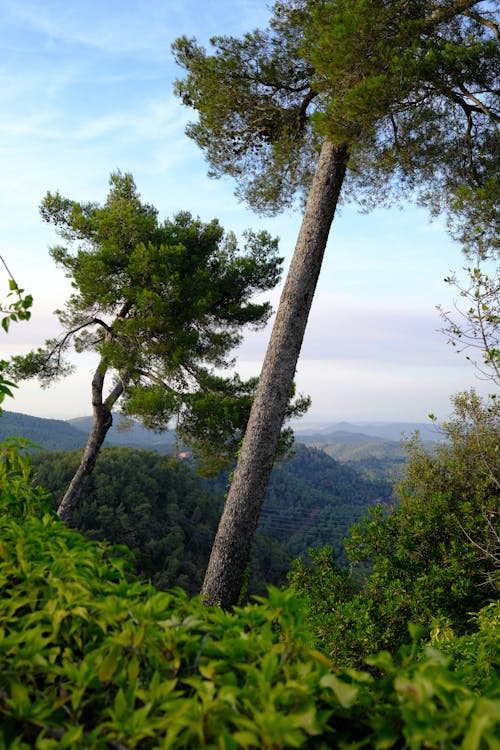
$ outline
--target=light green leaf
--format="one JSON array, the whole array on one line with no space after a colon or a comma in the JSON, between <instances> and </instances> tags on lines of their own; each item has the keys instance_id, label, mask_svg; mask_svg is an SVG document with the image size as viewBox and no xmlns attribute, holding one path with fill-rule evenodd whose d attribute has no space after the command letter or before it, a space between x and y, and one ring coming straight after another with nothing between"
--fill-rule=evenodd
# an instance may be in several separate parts
<instances>
[{"instance_id":1,"label":"light green leaf","mask_svg":"<svg viewBox=\"0 0 500 750\"><path fill-rule=\"evenodd\" d=\"M326 674L320 679L320 686L330 688L334 692L337 699L343 708L350 708L354 703L359 691L357 687L347 684L334 675L332 674Z\"/></svg>"}]
</instances>

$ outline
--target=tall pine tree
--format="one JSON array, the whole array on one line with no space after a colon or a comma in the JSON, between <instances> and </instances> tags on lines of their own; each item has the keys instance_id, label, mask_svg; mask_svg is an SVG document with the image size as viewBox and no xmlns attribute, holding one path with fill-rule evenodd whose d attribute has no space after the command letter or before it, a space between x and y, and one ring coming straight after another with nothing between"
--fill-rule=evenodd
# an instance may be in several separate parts
<instances>
[{"instance_id":1,"label":"tall pine tree","mask_svg":"<svg viewBox=\"0 0 500 750\"><path fill-rule=\"evenodd\" d=\"M237 600L277 447L281 426L328 237L340 194L370 205L394 195L412 192L435 211L447 211L452 218L461 201L481 216L480 203L498 195L498 22L492 4L465 0L280 0L273 7L268 29L250 32L241 38L215 37L212 54L185 37L173 45L178 63L186 69L186 77L177 83L177 91L184 104L197 110L198 118L187 130L205 152L213 175L230 174L236 179L238 194L258 211L273 213L294 203L295 197L307 195L302 225L283 292L234 476L212 552L202 591L207 601L229 606Z\"/></svg>"}]
</instances>

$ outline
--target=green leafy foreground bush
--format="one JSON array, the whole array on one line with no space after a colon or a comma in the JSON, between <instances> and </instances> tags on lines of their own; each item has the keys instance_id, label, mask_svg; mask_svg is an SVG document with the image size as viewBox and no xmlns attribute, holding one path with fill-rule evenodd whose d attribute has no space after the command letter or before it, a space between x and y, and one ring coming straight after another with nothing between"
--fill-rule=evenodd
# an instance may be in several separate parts
<instances>
[{"instance_id":1,"label":"green leafy foreground bush","mask_svg":"<svg viewBox=\"0 0 500 750\"><path fill-rule=\"evenodd\" d=\"M313 638L304 624L302 601L290 592L270 589L268 597L231 613L204 607L198 597L189 601L183 591L161 592L144 583L127 580L125 552L86 540L62 524L50 509L45 491L31 485L29 471L13 445L5 447L0 479L0 748L200 748L456 748L500 749L500 687L494 661L495 628L500 624L499 607L481 612L481 630L448 648L448 655L431 648L409 647L394 659L384 652L370 659L367 670L336 669L325 656L309 648Z\"/></svg>"}]
</instances>

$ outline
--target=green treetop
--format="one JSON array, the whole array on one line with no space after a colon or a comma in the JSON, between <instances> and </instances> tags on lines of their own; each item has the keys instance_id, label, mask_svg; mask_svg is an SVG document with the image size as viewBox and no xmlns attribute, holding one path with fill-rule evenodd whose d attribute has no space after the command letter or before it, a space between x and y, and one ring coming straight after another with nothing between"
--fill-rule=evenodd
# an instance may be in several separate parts
<instances>
[{"instance_id":1,"label":"green treetop","mask_svg":"<svg viewBox=\"0 0 500 750\"><path fill-rule=\"evenodd\" d=\"M199 119L188 126L187 132L205 151L213 175L230 174L236 179L238 193L257 210L272 212L291 204L296 194L308 191L323 138L349 146L350 189L357 188L357 197L370 203L385 199L392 190L408 197L408 189L417 191L421 200L436 210L447 209L451 215L473 209L479 201L491 207L498 203L498 71L500 66L498 21L492 4L470 0L449 0L445 2L421 0L344 0L326 1L295 0L275 2L268 29L246 33L241 39L223 36L212 38L213 54L184 36L173 45L177 61L188 73L176 86L183 103L196 109ZM483 228L494 238L489 216Z\"/></svg>"},{"instance_id":2,"label":"green treetop","mask_svg":"<svg viewBox=\"0 0 500 750\"><path fill-rule=\"evenodd\" d=\"M54 225L65 244L51 248L51 256L72 280L74 291L63 310L56 311L64 332L24 357L14 357L11 369L18 377L37 377L47 385L71 369L63 358L68 349L96 352L99 360L92 382L94 425L73 490L69 489L59 512L65 516L78 499L83 479L91 472L106 433L111 424L111 409L121 396L124 412L141 417L148 427L163 428L175 417L181 438L194 441L212 457L231 455L247 417L255 381L242 382L237 375L222 377L219 371L232 366L231 350L241 341L242 325L261 326L272 311L268 302L252 302L253 293L271 289L279 279L281 262L276 241L266 233L247 233L244 251L239 249L233 233L226 234L216 220L206 224L184 212L173 219L159 222L156 209L141 202L131 175L116 173L111 175L109 195L104 205L76 202L49 192L40 206L43 219ZM113 378L108 395L104 395L105 377ZM207 416L207 400L212 408Z\"/></svg>"}]
</instances>

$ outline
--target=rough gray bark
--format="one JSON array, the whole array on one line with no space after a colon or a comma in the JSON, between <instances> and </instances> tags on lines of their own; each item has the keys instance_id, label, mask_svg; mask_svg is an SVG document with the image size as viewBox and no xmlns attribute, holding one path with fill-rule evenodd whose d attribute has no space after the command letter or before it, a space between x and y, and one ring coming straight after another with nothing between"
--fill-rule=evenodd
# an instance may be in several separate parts
<instances>
[{"instance_id":1,"label":"rough gray bark","mask_svg":"<svg viewBox=\"0 0 500 750\"><path fill-rule=\"evenodd\" d=\"M322 147L306 205L301 227L281 298L236 468L215 539L201 592L206 604L218 603L226 609L237 602L250 556L251 547L275 458L285 412L291 391L297 363L330 229L344 178L348 155L346 146L337 147L325 140Z\"/></svg>"},{"instance_id":2,"label":"rough gray bark","mask_svg":"<svg viewBox=\"0 0 500 750\"><path fill-rule=\"evenodd\" d=\"M104 380L107 368L101 360L92 380L92 392L93 424L82 457L80 464L58 508L57 513L62 520L68 522L81 496L86 480L92 473L105 437L112 424L112 407L123 392L124 384L120 378L111 392L105 400L102 399Z\"/></svg>"}]
</instances>

